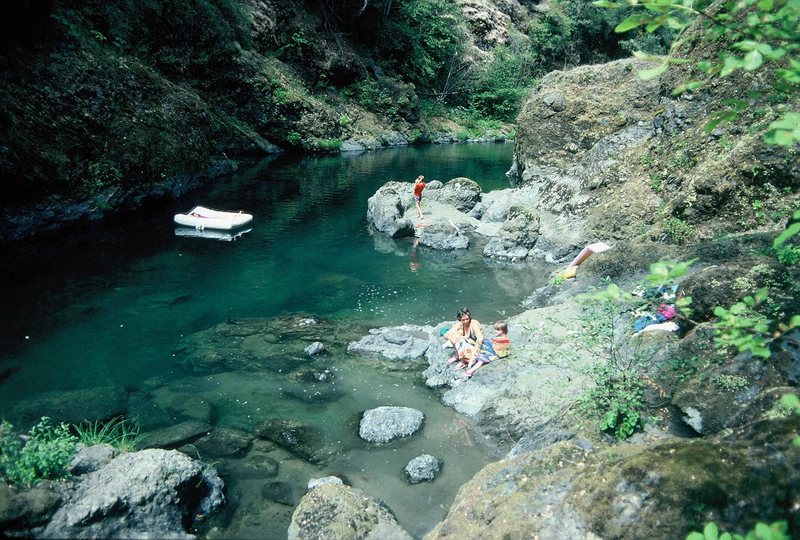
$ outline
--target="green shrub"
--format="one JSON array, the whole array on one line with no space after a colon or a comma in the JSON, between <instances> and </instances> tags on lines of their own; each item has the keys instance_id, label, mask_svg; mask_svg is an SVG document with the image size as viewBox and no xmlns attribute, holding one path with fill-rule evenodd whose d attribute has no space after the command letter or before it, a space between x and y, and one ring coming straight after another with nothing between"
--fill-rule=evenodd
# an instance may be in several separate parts
<instances>
[{"instance_id":1,"label":"green shrub","mask_svg":"<svg viewBox=\"0 0 800 540\"><path fill-rule=\"evenodd\" d=\"M295 146L299 146L302 140L301 134L295 131L290 131L287 135L286 139L289 144Z\"/></svg>"},{"instance_id":2,"label":"green shrub","mask_svg":"<svg viewBox=\"0 0 800 540\"><path fill-rule=\"evenodd\" d=\"M788 246L782 245L775 249L776 256L779 262L787 266L793 266L800 263L800 246Z\"/></svg>"},{"instance_id":3,"label":"green shrub","mask_svg":"<svg viewBox=\"0 0 800 540\"><path fill-rule=\"evenodd\" d=\"M76 426L79 441L85 445L89 446L99 444L108 444L122 451L130 452L136 450L137 446L144 436L140 434L140 425L136 422L131 422L122 417L116 417L105 423L99 421L87 422Z\"/></svg>"},{"instance_id":4,"label":"green shrub","mask_svg":"<svg viewBox=\"0 0 800 540\"><path fill-rule=\"evenodd\" d=\"M70 476L66 468L75 452L77 438L69 432L67 424L62 423L57 426L52 426L48 417L42 417L41 421L32 427L26 440L13 431L13 426L5 420L0 425L0 471L7 481L12 484L34 485L46 479L61 479Z\"/></svg>"},{"instance_id":5,"label":"green shrub","mask_svg":"<svg viewBox=\"0 0 800 540\"><path fill-rule=\"evenodd\" d=\"M600 430L612 432L618 440L622 441L631 436L636 429L644 425L644 413L646 409L646 405L644 397L645 383L641 376L633 369L620 370L610 364L595 367L590 374L596 386L589 391L582 399L583 409L601 415Z\"/></svg>"},{"instance_id":6,"label":"green shrub","mask_svg":"<svg viewBox=\"0 0 800 540\"><path fill-rule=\"evenodd\" d=\"M664 222L664 230L674 244L683 245L691 236L694 232L692 226L679 218L671 217Z\"/></svg>"},{"instance_id":7,"label":"green shrub","mask_svg":"<svg viewBox=\"0 0 800 540\"><path fill-rule=\"evenodd\" d=\"M656 193L659 194L662 192L663 188L661 175L657 173L652 173L650 176L652 190Z\"/></svg>"}]
</instances>

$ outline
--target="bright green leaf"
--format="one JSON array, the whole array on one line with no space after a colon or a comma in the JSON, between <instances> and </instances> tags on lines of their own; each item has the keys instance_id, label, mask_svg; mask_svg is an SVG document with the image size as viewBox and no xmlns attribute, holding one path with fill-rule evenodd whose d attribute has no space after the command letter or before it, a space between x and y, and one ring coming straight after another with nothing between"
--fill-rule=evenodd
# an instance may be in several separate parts
<instances>
[{"instance_id":1,"label":"bright green leaf","mask_svg":"<svg viewBox=\"0 0 800 540\"><path fill-rule=\"evenodd\" d=\"M800 397L795 394L786 394L781 397L781 402L784 406L788 408L793 409L800 407Z\"/></svg>"},{"instance_id":2,"label":"bright green leaf","mask_svg":"<svg viewBox=\"0 0 800 540\"><path fill-rule=\"evenodd\" d=\"M638 71L638 75L641 80L649 80L657 77L661 75L667 71L669 65L668 63L664 63L654 68L645 70Z\"/></svg>"},{"instance_id":3,"label":"bright green leaf","mask_svg":"<svg viewBox=\"0 0 800 540\"><path fill-rule=\"evenodd\" d=\"M709 522L705 527L703 531L703 536L705 540L718 540L719 532L717 527L714 522Z\"/></svg>"},{"instance_id":4,"label":"bright green leaf","mask_svg":"<svg viewBox=\"0 0 800 540\"><path fill-rule=\"evenodd\" d=\"M724 77L728 75L737 69L742 67L743 61L737 57L733 56L726 56L724 60L723 66L720 72L720 76Z\"/></svg>"},{"instance_id":5,"label":"bright green leaf","mask_svg":"<svg viewBox=\"0 0 800 540\"><path fill-rule=\"evenodd\" d=\"M614 31L617 33L623 33L643 25L647 24L651 21L651 17L647 15L640 14L631 16L624 20L615 27Z\"/></svg>"},{"instance_id":6,"label":"bright green leaf","mask_svg":"<svg viewBox=\"0 0 800 540\"><path fill-rule=\"evenodd\" d=\"M753 71L757 69L762 65L763 61L763 55L757 50L753 50L746 54L744 58L743 68L747 71Z\"/></svg>"}]
</instances>

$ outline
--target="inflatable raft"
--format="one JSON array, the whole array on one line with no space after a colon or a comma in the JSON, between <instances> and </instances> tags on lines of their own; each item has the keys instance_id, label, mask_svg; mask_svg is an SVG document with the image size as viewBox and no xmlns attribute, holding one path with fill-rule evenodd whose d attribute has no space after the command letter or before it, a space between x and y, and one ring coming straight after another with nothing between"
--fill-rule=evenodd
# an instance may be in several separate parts
<instances>
[{"instance_id":1,"label":"inflatable raft","mask_svg":"<svg viewBox=\"0 0 800 540\"><path fill-rule=\"evenodd\" d=\"M174 222L180 225L191 227L201 230L206 229L229 230L242 226L252 221L254 216L240 212L231 212L219 211L198 206L185 214L176 214L174 217Z\"/></svg>"}]
</instances>

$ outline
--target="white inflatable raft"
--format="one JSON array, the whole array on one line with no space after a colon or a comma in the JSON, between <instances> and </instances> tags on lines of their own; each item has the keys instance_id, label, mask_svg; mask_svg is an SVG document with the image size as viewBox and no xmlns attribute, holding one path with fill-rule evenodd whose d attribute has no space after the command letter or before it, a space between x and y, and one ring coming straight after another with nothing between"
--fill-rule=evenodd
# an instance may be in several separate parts
<instances>
[{"instance_id":1,"label":"white inflatable raft","mask_svg":"<svg viewBox=\"0 0 800 540\"><path fill-rule=\"evenodd\" d=\"M180 225L191 227L201 230L206 229L228 230L245 225L254 219L252 215L239 212L231 212L219 211L198 206L185 214L176 214L174 217L174 222Z\"/></svg>"}]
</instances>

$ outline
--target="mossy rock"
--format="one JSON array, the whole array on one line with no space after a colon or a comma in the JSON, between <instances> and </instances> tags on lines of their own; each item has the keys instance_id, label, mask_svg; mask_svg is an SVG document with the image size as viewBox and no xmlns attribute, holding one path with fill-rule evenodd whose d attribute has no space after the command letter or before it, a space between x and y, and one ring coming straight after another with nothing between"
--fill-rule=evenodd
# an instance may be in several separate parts
<instances>
[{"instance_id":1,"label":"mossy rock","mask_svg":"<svg viewBox=\"0 0 800 540\"><path fill-rule=\"evenodd\" d=\"M625 444L585 450L570 441L559 442L543 450L531 452L488 465L461 488L446 518L426 538L480 537L603 538L631 539L652 538L684 538L689 531L701 529L706 522L715 521L723 530L748 531L755 522L789 519L791 530L797 530L800 518L793 508L797 503L800 480L800 454L792 442L800 428L800 417L754 422L725 435L704 439L679 439L647 447Z\"/></svg>"},{"instance_id":2,"label":"mossy rock","mask_svg":"<svg viewBox=\"0 0 800 540\"><path fill-rule=\"evenodd\" d=\"M678 291L678 296L692 296L692 318L697 321L707 321L714 318L714 308L718 306L729 307L745 296L752 295L762 287L775 288L785 287L789 282L788 272L774 259L766 257L756 257L741 259L704 269L688 277L682 282Z\"/></svg>"},{"instance_id":3,"label":"mossy rock","mask_svg":"<svg viewBox=\"0 0 800 540\"><path fill-rule=\"evenodd\" d=\"M800 481L800 454L792 443L800 424L800 418L796 418L758 422L741 429L734 436L673 442L634 451L629 454L615 457L616 449L607 451L576 477L567 502L577 507L594 532L605 538L683 538L689 531L701 529L707 521L715 521L722 530L747 531L758 521L772 521L789 518L790 526L796 529L799 517L791 508L797 501L797 488Z\"/></svg>"}]
</instances>

